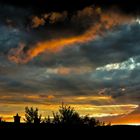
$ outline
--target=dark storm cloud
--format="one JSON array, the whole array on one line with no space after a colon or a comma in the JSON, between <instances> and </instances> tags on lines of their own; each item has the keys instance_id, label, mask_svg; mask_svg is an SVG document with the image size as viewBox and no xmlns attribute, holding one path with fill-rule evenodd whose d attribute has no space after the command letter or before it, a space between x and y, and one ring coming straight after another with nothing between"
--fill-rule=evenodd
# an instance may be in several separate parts
<instances>
[{"instance_id":1,"label":"dark storm cloud","mask_svg":"<svg viewBox=\"0 0 140 140\"><path fill-rule=\"evenodd\" d=\"M119 30L115 32L109 33L107 36L100 39L99 40L87 45L87 47L82 47L82 51L84 52L86 57L92 62L95 64L97 63L97 66L106 64L110 63L114 63L121 62L129 58L129 57L139 55L140 50L139 46L138 48L140 42L139 39L140 31L140 27L138 23L137 25L131 26L127 25L123 27ZM135 37L135 38L132 37L136 36ZM95 52L97 53L94 53Z\"/></svg>"},{"instance_id":2,"label":"dark storm cloud","mask_svg":"<svg viewBox=\"0 0 140 140\"><path fill-rule=\"evenodd\" d=\"M1 51L5 53L7 53L10 49L11 48L17 48L19 45L19 43L23 42L25 43L27 47L26 47L25 51L32 46L37 42L56 38L68 37L79 34L89 28L91 24L89 24L91 21L92 25L93 23L93 14L92 12L96 10L92 6L82 9L84 10L79 10L71 15L70 19L67 11L58 12L54 12L52 11L47 13L45 12L39 15L35 15L37 14L31 8L23 9L25 8L20 8L16 6L6 5L1 5L0 8L0 20L1 18L0 25L0 33L1 31L0 39ZM78 21L75 20L80 17L79 21L84 22L80 24L80 26ZM85 23L84 19L88 19L89 23ZM96 13L94 17L95 17L99 14ZM32 27L38 28L36 29L32 29ZM48 17L46 20L46 16ZM42 21L43 19L43 23L42 25Z\"/></svg>"},{"instance_id":3,"label":"dark storm cloud","mask_svg":"<svg viewBox=\"0 0 140 140\"><path fill-rule=\"evenodd\" d=\"M48 61L43 62L42 57L38 58L31 63L26 66L31 67L25 70L24 67L20 70L17 66L18 72L14 74L12 72L13 80L15 75L16 80L19 76L19 81L3 79L0 81L10 81L7 83L7 87L3 87L5 88L9 87L8 89L12 90L16 89L18 91L30 91L34 92L39 91L46 91L47 88L57 91L65 91L69 90L74 92L68 94L76 94L79 90L79 94L84 94L83 91L86 90L93 90L97 89L98 90L105 87L108 88L112 88L116 91L108 94L114 94L113 97L116 97L121 95L118 89L121 85L121 84L129 87L132 83L136 84L135 81L139 83L139 79L137 75L138 71L132 73L131 76L138 78L130 82L131 77L123 78L124 74L129 75L130 72L126 70L115 70L111 72L103 71L95 72L95 69L100 66L103 66L107 64L115 63L119 63L124 61L139 54L139 48L138 46L139 42L138 38L139 34L139 24L134 25L128 25L124 26L117 30L113 32L107 33L107 36L99 38L95 41L82 46L75 46L75 48L70 48L66 49L60 53L52 55ZM81 74L70 74L70 76L64 76L57 74L50 75L49 74L50 78L44 78L48 73L42 73L42 77L37 77L40 81L26 83L28 80L24 77L27 73L27 72L31 71L27 77L31 76L30 78L36 79L37 78L32 76L34 65L36 65L36 69L35 71L39 71L35 74L40 73L39 70L42 66L43 71L47 70L47 67L54 68L63 66L71 68L73 66L79 67L80 65L87 66L91 67L92 71ZM23 78L19 75L21 71L25 71L23 74ZM39 68L37 63L39 58L40 63ZM112 78L114 80L105 80L108 78ZM116 81L120 81L120 79L123 80L121 83ZM36 86L39 82L41 86ZM7 72L11 73L12 69ZM137 35L134 34L137 30ZM135 38L132 37L135 35ZM138 61L138 58L135 60ZM94 93L97 94L97 91Z\"/></svg>"},{"instance_id":4,"label":"dark storm cloud","mask_svg":"<svg viewBox=\"0 0 140 140\"><path fill-rule=\"evenodd\" d=\"M121 26L121 27L110 32L107 32L105 36L97 38L96 40L92 42L86 43L83 45L76 45L73 47L67 48L65 49L61 52L56 54L52 53L49 54L45 53L42 57L36 58L33 62L34 64L38 64L44 66L44 65L49 66L56 66L60 64L61 65L69 67L70 66L78 66L82 64L83 65L91 66L95 68L101 66L112 63L116 63L124 61L130 58L131 57L139 55L140 49L139 45L140 41L139 39L140 31L140 27L138 23L131 25L127 25ZM47 54L49 58L49 61L46 61L44 58ZM42 63L40 63L40 60L42 60Z\"/></svg>"},{"instance_id":5,"label":"dark storm cloud","mask_svg":"<svg viewBox=\"0 0 140 140\"><path fill-rule=\"evenodd\" d=\"M70 77L65 78L60 84L58 80L63 78L55 76L55 78L53 82L52 81L53 84L55 80L56 89L65 89L73 90L72 89L81 91L86 90L90 90L106 88L108 89L106 95L110 95L114 98L119 98L121 101L121 97L125 97L128 98L127 102L131 101L131 96L134 100L134 102L136 102L136 98L139 94L139 84L140 80L139 73L139 51L140 53L139 46L139 31L140 27L137 23L133 25L127 25L122 27L114 32L108 33L107 37L100 38L95 41L83 46L77 46L71 50L69 49L64 50L61 54L56 57L53 57L56 61L53 66L57 66L56 67L60 65L68 67L74 66L79 67L80 65L92 67L93 71L82 74L75 75L71 74ZM108 64L112 64L113 63L120 63L121 65L118 69L110 70L111 71L105 70L103 70L95 71L96 68L100 66L100 67ZM122 87L126 89L126 92L122 91ZM133 58L135 62L136 63L132 62L131 58ZM69 82L67 84L66 80L66 78ZM71 88L68 86L73 84L74 86L70 86ZM47 65L52 67L51 65L47 64ZM97 94L97 91L95 91L95 94ZM133 69L134 65L136 67ZM75 84L77 88L75 89ZM80 86L79 90L78 86ZM49 61L52 62L54 61Z\"/></svg>"},{"instance_id":6,"label":"dark storm cloud","mask_svg":"<svg viewBox=\"0 0 140 140\"><path fill-rule=\"evenodd\" d=\"M128 0L123 2L120 0L88 0L66 0L68 1L62 0L43 0L30 0L26 1L10 0L1 0L0 2L6 4L10 4L26 8L29 7L31 7L39 13L39 12L46 11L60 11L67 10L73 12L77 10L82 9L84 7L91 5L99 5L105 8L108 8L113 5L118 7L122 10L126 12L135 12L139 10L139 0Z\"/></svg>"},{"instance_id":7,"label":"dark storm cloud","mask_svg":"<svg viewBox=\"0 0 140 140\"><path fill-rule=\"evenodd\" d=\"M9 98L9 101L16 101L22 102L22 100L29 102L32 100L20 96L29 94L42 95L40 94L48 95L51 93L58 96L65 96L98 95L101 89L105 89L103 95L112 97L119 102L123 102L122 97L127 98L126 102L130 102L132 97L135 104L138 102L137 98L139 94L139 84L140 80L138 67L132 70L127 69L119 70L121 69L106 71L108 70L96 70L100 67L105 67L105 65L115 63L122 63L125 61L129 61L130 57L135 57L135 60L138 64L139 60L140 47L139 46L140 42L139 38L140 34L140 24L136 23L132 24L120 25L120 26L107 31L104 35L96 37L96 40L80 45L73 45L73 47L69 47L58 53L53 53L45 52L34 59L34 60L27 64L19 65L9 61L7 57L7 54L11 48L17 48L21 42L25 43L27 47L24 51L27 51L29 47L39 41L50 40L48 39L75 35L85 31L90 25L90 21L95 21L91 18L92 16L90 11L92 7L89 7L85 10L79 10L71 16L70 20L62 22L58 24L53 24L49 21L45 21L45 25L41 26L40 25L36 28L32 28L30 23L32 22L32 16L36 16L34 11L31 9L26 10L23 8L16 9L16 7L8 6L0 8L1 12L0 17L2 19L0 23L0 62L0 79L1 95L6 93L10 95L18 95L18 99ZM127 95L120 89L126 88ZM38 18L42 18L42 15L37 15ZM79 19L83 23L79 25ZM91 101L93 104L98 102ZM89 13L89 17L87 18L87 13ZM19 15L16 15L18 11ZM98 21L98 16L96 16L96 17ZM132 63L128 63L129 66Z\"/></svg>"}]
</instances>

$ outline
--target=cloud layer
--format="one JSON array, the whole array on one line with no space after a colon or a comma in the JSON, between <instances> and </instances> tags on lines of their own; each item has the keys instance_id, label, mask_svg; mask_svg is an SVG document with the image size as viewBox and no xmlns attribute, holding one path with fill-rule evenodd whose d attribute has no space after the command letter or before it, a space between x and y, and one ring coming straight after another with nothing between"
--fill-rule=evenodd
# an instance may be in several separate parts
<instances>
[{"instance_id":1,"label":"cloud layer","mask_svg":"<svg viewBox=\"0 0 140 140\"><path fill-rule=\"evenodd\" d=\"M140 78L139 74L140 64L140 49L139 45L140 27L139 20L135 17L123 14L119 12L107 11L103 9L90 6L76 12L70 16L67 11L42 13L41 15L36 15L31 9L25 10L21 8L17 9L14 7L8 6L6 7L1 7L0 10L3 11L4 15L0 14L0 51L0 110L1 114L9 115L14 110L21 112L25 105L37 105L43 112L47 106L50 112L54 109L63 101L74 106L83 114L89 113L88 114L100 117L127 115L137 109L138 109L139 101ZM15 15L17 11L23 15L20 17ZM3 109L6 104L10 105L10 107ZM4 110L8 110L5 113Z\"/></svg>"}]
</instances>

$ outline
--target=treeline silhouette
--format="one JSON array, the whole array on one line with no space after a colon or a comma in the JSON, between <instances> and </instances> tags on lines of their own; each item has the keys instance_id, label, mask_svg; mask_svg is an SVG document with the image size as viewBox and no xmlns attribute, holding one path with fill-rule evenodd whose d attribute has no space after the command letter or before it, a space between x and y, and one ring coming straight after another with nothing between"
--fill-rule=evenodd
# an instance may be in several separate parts
<instances>
[{"instance_id":1,"label":"treeline silhouette","mask_svg":"<svg viewBox=\"0 0 140 140\"><path fill-rule=\"evenodd\" d=\"M48 116L44 118L40 113L39 115L39 109L37 108L29 107L25 107L25 117L24 119L25 123L21 123L20 120L21 117L17 114L18 115L14 116L14 122L12 123L5 122L1 120L0 127L7 127L5 126L11 127L15 127L13 126L20 127L18 126L25 128L35 127L55 128L66 128L64 127L72 128L70 127L79 128L92 128L100 126L108 126L112 125L110 123L106 124L105 123L95 119L94 117L89 117L88 115L84 116L80 116L80 115L73 107L66 105L62 104L59 108L58 112L54 112L52 113L53 117Z\"/></svg>"},{"instance_id":2,"label":"treeline silhouette","mask_svg":"<svg viewBox=\"0 0 140 140\"><path fill-rule=\"evenodd\" d=\"M29 107L25 107L25 113L24 122L20 122L21 117L18 114L14 116L14 122L3 122L1 119L0 126L0 137L2 140L3 136L5 140L8 136L8 138L12 139L27 139L32 140L37 139L41 140L42 139L50 139L60 140L64 139L66 140L71 139L69 140L78 139L76 140L83 139L87 140L90 139L109 139L114 139L114 138L118 139L122 138L126 139L129 134L132 134L132 139L136 139L133 137L139 134L140 127L138 126L121 126L123 125L117 126L113 126L97 120L93 117L89 117L88 115L84 116L80 116L80 114L73 108L69 106L62 104L59 109L58 112L53 112L51 117L48 116L44 118L39 112L38 108ZM125 129L126 133L123 133Z\"/></svg>"}]
</instances>

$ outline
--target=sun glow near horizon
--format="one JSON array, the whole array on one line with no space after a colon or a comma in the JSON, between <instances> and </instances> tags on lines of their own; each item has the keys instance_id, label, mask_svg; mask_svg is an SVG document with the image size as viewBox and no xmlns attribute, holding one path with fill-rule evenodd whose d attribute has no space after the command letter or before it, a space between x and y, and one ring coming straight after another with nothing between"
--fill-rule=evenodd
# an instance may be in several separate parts
<instances>
[{"instance_id":1,"label":"sun glow near horizon","mask_svg":"<svg viewBox=\"0 0 140 140\"><path fill-rule=\"evenodd\" d=\"M100 120L107 122L111 122L113 124L111 125L118 124L123 124L125 123L123 122L117 123L113 122L113 118L113 117L122 116L126 116L132 112L137 108L138 108L138 105L133 104L129 104L111 105L102 105L96 106L98 105L83 104L85 105L77 104L68 104L72 107L82 116L89 115L89 117L94 117ZM17 108L17 105L12 105L12 107L14 111L12 113L8 113L8 110L6 114L0 114L0 115L2 118L2 120L4 120L8 122L13 122L13 116L15 116L18 112L21 117L21 122L24 122L24 117L25 119L24 112L25 104L19 104L19 108ZM49 116L52 117L52 112L57 112L61 104L51 105L39 105L35 104L37 105L31 105L35 107L37 106L39 110L39 113L42 114L43 117ZM112 121L107 120L104 118L111 118L112 120ZM131 123L133 124L138 124L139 122L137 123ZM128 123L126 121L125 124L127 124ZM130 123L131 122L128 122L129 125ZM30 105L29 106L30 108ZM102 119L103 118L105 119Z\"/></svg>"}]
</instances>

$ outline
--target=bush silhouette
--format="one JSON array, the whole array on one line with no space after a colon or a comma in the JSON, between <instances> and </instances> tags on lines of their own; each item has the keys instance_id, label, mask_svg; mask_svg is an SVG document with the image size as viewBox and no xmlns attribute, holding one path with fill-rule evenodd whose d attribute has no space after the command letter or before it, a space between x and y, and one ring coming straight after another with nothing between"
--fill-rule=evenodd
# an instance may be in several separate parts
<instances>
[{"instance_id":1,"label":"bush silhouette","mask_svg":"<svg viewBox=\"0 0 140 140\"><path fill-rule=\"evenodd\" d=\"M27 123L40 123L41 121L41 115L39 115L38 110L38 108L34 109L32 106L31 108L25 107L25 117L24 121Z\"/></svg>"}]
</instances>

